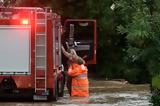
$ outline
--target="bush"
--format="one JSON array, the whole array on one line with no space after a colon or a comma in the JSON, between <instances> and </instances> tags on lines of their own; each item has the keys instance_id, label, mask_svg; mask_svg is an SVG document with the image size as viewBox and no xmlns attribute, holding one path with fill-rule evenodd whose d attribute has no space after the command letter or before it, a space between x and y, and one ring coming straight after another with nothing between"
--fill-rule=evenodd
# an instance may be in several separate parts
<instances>
[{"instance_id":1,"label":"bush","mask_svg":"<svg viewBox=\"0 0 160 106\"><path fill-rule=\"evenodd\" d=\"M152 87L155 88L160 89L160 75L158 75L152 78Z\"/></svg>"},{"instance_id":2,"label":"bush","mask_svg":"<svg viewBox=\"0 0 160 106\"><path fill-rule=\"evenodd\" d=\"M135 69L127 69L124 73L125 78L131 83L137 83L138 81L137 76L138 78L139 70Z\"/></svg>"},{"instance_id":3,"label":"bush","mask_svg":"<svg viewBox=\"0 0 160 106\"><path fill-rule=\"evenodd\" d=\"M160 104L160 90L156 88L153 88L152 86L152 93L151 102L153 105L154 106L159 106Z\"/></svg>"},{"instance_id":4,"label":"bush","mask_svg":"<svg viewBox=\"0 0 160 106\"><path fill-rule=\"evenodd\" d=\"M151 89L152 94L151 101L153 104L153 106L159 106L160 102L160 75L157 75L152 78Z\"/></svg>"}]
</instances>

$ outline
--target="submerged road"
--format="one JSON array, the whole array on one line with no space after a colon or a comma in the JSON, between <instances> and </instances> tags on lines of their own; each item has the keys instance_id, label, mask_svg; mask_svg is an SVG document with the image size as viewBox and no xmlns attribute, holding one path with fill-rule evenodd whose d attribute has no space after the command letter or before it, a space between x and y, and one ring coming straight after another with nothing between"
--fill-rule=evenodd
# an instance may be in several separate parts
<instances>
[{"instance_id":1,"label":"submerged road","mask_svg":"<svg viewBox=\"0 0 160 106\"><path fill-rule=\"evenodd\" d=\"M88 98L76 98L70 97L66 89L65 88L65 93L64 97L58 98L60 99L56 102L4 102L0 103L0 106L148 106L152 103L148 102L150 101L150 93L149 86L148 84L140 85L126 84L123 82L118 81L114 81L90 80L90 97Z\"/></svg>"}]
</instances>

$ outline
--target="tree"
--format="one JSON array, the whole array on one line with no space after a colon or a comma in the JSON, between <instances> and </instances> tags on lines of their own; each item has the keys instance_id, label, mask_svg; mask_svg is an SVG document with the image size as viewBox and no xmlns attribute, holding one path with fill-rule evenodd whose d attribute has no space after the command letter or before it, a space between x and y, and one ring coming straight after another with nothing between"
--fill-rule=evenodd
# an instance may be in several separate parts
<instances>
[{"instance_id":1,"label":"tree","mask_svg":"<svg viewBox=\"0 0 160 106\"><path fill-rule=\"evenodd\" d=\"M149 0L129 0L131 1L125 0L116 0L115 2L116 8L115 12L117 12L123 16L122 21L123 19L123 23L120 24L117 29L118 29L119 33L123 35L126 35L127 45L126 51L127 55L125 57L126 63L128 64L128 68L130 71L131 72L135 72L135 70L139 70L139 74L135 75L137 76L137 78L143 77L144 78L139 80L143 82L148 81L149 81L150 77L150 73L151 73L158 68L160 67L158 66L156 66L158 62L157 58L156 58L159 54L157 50L159 46L159 38L153 28L155 19L153 17L151 13L151 8L150 10L151 5ZM155 63L154 65L152 64Z\"/></svg>"},{"instance_id":2,"label":"tree","mask_svg":"<svg viewBox=\"0 0 160 106\"><path fill-rule=\"evenodd\" d=\"M81 18L86 17L86 11L87 13L86 8L86 0L79 0L81 1L73 0L52 0L52 5L53 11L54 11L59 14L63 16L65 18Z\"/></svg>"}]
</instances>

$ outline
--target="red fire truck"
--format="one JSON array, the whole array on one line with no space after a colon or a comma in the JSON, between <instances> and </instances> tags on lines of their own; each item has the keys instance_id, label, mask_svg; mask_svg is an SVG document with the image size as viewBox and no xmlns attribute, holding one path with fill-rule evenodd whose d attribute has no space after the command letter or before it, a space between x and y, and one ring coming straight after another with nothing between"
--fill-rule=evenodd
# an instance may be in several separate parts
<instances>
[{"instance_id":1,"label":"red fire truck","mask_svg":"<svg viewBox=\"0 0 160 106\"><path fill-rule=\"evenodd\" d=\"M96 20L66 20L64 27L66 31L65 31L61 37L62 32L61 17L55 13L54 14L50 8L28 7L0 7L0 100L7 99L17 98L21 99L28 98L35 100L49 100L47 99L56 100L59 96L63 96L64 85L65 77L63 73L64 69L62 64L61 43L65 45L70 48L74 48L80 56L84 56L88 64L96 64ZM66 60L62 63L66 64ZM80 32L87 32L83 33Z\"/></svg>"}]
</instances>

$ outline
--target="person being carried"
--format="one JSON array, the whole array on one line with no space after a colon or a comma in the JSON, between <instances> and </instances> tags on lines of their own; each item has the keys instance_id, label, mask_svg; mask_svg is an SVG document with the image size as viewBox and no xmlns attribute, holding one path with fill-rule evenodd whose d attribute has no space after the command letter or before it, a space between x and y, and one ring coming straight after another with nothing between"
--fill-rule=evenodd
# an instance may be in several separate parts
<instances>
[{"instance_id":1,"label":"person being carried","mask_svg":"<svg viewBox=\"0 0 160 106\"><path fill-rule=\"evenodd\" d=\"M80 57L79 57L74 49L70 49L70 52L67 52L62 45L62 50L63 54L67 57L70 63L67 74L72 78L71 91L71 96L86 97L90 96L89 95L89 87L88 74L88 70L86 66L85 65L85 61Z\"/></svg>"}]
</instances>

